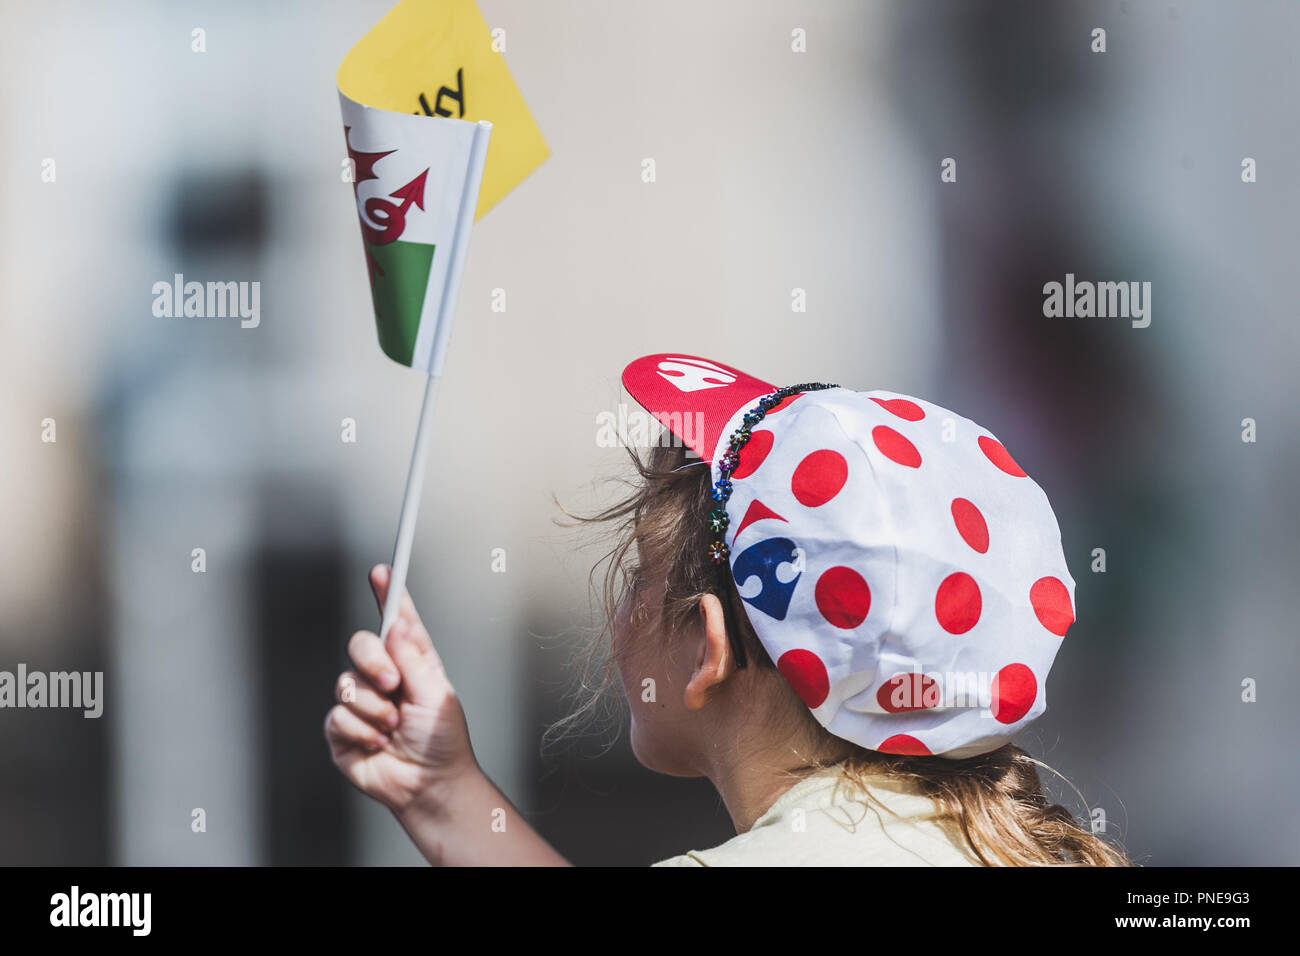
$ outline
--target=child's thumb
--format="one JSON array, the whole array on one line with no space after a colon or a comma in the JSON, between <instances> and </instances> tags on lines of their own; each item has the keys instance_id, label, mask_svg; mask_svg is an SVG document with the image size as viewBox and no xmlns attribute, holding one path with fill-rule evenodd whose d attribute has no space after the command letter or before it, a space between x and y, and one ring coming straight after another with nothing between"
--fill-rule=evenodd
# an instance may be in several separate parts
<instances>
[{"instance_id":1,"label":"child's thumb","mask_svg":"<svg viewBox=\"0 0 1300 956\"><path fill-rule=\"evenodd\" d=\"M403 698L415 704L430 706L436 706L447 691L446 678L438 658L427 639L421 641L405 620L399 618L391 627L385 642L386 649L397 667L401 676L401 693Z\"/></svg>"}]
</instances>

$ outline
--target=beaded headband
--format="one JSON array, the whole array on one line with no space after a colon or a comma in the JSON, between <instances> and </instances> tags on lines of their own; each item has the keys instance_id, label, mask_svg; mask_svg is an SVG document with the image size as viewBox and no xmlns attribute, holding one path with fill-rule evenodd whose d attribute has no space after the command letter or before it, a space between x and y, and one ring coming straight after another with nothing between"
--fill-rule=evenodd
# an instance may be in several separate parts
<instances>
[{"instance_id":1,"label":"beaded headband","mask_svg":"<svg viewBox=\"0 0 1300 956\"><path fill-rule=\"evenodd\" d=\"M745 413L741 423L731 435L728 442L728 450L718 459L719 479L712 485L711 498L718 506L709 514L709 527L715 536L708 549L708 555L714 564L722 564L727 560L729 550L725 542L725 532L730 520L726 511L726 504L732 492L730 476L739 465L739 453L751 436L752 430L774 407L793 395L805 392L841 387L835 384L817 383L806 383L781 388L761 398L755 407Z\"/></svg>"}]
</instances>

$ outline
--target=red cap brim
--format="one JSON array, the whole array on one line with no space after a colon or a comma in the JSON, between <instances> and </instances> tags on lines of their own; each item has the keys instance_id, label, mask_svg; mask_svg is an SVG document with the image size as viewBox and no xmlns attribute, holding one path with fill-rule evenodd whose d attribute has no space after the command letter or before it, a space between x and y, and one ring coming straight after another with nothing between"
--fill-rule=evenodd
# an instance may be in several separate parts
<instances>
[{"instance_id":1,"label":"red cap brim","mask_svg":"<svg viewBox=\"0 0 1300 956\"><path fill-rule=\"evenodd\" d=\"M638 358L625 368L621 379L625 389L651 415L709 464L727 423L741 408L774 391L776 387L729 366L704 358L677 353L661 353Z\"/></svg>"}]
</instances>

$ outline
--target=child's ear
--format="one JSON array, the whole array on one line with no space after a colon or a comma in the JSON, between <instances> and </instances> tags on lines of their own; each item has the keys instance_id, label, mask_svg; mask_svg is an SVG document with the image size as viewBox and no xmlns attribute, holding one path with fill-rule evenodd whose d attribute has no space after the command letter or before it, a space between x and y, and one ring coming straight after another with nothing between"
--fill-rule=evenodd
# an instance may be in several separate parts
<instances>
[{"instance_id":1,"label":"child's ear","mask_svg":"<svg viewBox=\"0 0 1300 956\"><path fill-rule=\"evenodd\" d=\"M712 594L705 594L700 601L702 635L697 654L694 670L685 689L684 704L688 710L699 710L704 706L712 689L722 683L734 672L735 663L727 633L723 607L718 597Z\"/></svg>"}]
</instances>

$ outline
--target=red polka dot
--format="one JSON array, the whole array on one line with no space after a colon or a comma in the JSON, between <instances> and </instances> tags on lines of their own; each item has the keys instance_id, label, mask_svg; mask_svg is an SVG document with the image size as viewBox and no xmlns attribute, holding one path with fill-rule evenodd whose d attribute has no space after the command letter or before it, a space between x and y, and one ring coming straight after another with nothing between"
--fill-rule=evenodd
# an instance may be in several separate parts
<instances>
[{"instance_id":1,"label":"red polka dot","mask_svg":"<svg viewBox=\"0 0 1300 956\"><path fill-rule=\"evenodd\" d=\"M791 490L797 500L806 507L819 507L834 498L843 487L847 479L848 466L843 456L834 450L822 449L809 454L797 466L791 479Z\"/></svg>"},{"instance_id":2,"label":"red polka dot","mask_svg":"<svg viewBox=\"0 0 1300 956\"><path fill-rule=\"evenodd\" d=\"M890 737L880 743L876 749L882 753L907 756L922 756L931 755L931 751L923 743L913 736L903 734L899 734Z\"/></svg>"},{"instance_id":3,"label":"red polka dot","mask_svg":"<svg viewBox=\"0 0 1300 956\"><path fill-rule=\"evenodd\" d=\"M1058 636L1064 637L1074 620L1074 616L1067 587L1057 578L1052 576L1046 576L1035 582L1030 589L1030 602L1040 622L1049 631Z\"/></svg>"},{"instance_id":4,"label":"red polka dot","mask_svg":"<svg viewBox=\"0 0 1300 956\"><path fill-rule=\"evenodd\" d=\"M803 649L793 649L782 654L777 662L778 669L808 707L815 709L825 701L829 693L829 678L825 665L817 655L811 651Z\"/></svg>"},{"instance_id":5,"label":"red polka dot","mask_svg":"<svg viewBox=\"0 0 1300 956\"><path fill-rule=\"evenodd\" d=\"M924 674L912 672L899 674L884 683L877 692L877 701L880 707L888 713L897 713L913 711L938 706L941 702L939 685L934 679Z\"/></svg>"},{"instance_id":6,"label":"red polka dot","mask_svg":"<svg viewBox=\"0 0 1300 956\"><path fill-rule=\"evenodd\" d=\"M731 475L732 479L744 478L754 473L767 457L773 445L774 439L773 433L767 430L752 431L750 438L740 451L737 469Z\"/></svg>"},{"instance_id":7,"label":"red polka dot","mask_svg":"<svg viewBox=\"0 0 1300 956\"><path fill-rule=\"evenodd\" d=\"M1017 477L1028 477L1025 473L1009 454L1004 446L989 436L981 436L978 440L979 446L986 456L997 468L1010 475Z\"/></svg>"},{"instance_id":8,"label":"red polka dot","mask_svg":"<svg viewBox=\"0 0 1300 956\"><path fill-rule=\"evenodd\" d=\"M918 421L924 419L925 413L918 404L905 399L889 399L871 398L879 405L896 416L909 421Z\"/></svg>"},{"instance_id":9,"label":"red polka dot","mask_svg":"<svg viewBox=\"0 0 1300 956\"><path fill-rule=\"evenodd\" d=\"M819 576L815 589L815 601L822 616L833 626L843 629L857 628L865 619L870 609L871 597L867 583L859 573L849 567L837 566L827 570Z\"/></svg>"},{"instance_id":10,"label":"red polka dot","mask_svg":"<svg viewBox=\"0 0 1300 956\"><path fill-rule=\"evenodd\" d=\"M964 541L975 551L982 554L987 552L989 541L988 529L983 515L973 503L961 497L952 500L951 511L957 530Z\"/></svg>"},{"instance_id":11,"label":"red polka dot","mask_svg":"<svg viewBox=\"0 0 1300 956\"><path fill-rule=\"evenodd\" d=\"M881 453L891 460L901 465L916 468L921 465L921 456L913 444L898 432L887 426L875 426L872 432L872 439Z\"/></svg>"},{"instance_id":12,"label":"red polka dot","mask_svg":"<svg viewBox=\"0 0 1300 956\"><path fill-rule=\"evenodd\" d=\"M935 601L935 611L938 622L949 633L962 634L968 631L978 622L982 607L982 600L978 585L969 574L958 572L950 575L939 586Z\"/></svg>"},{"instance_id":13,"label":"red polka dot","mask_svg":"<svg viewBox=\"0 0 1300 956\"><path fill-rule=\"evenodd\" d=\"M1024 717L1033 706L1037 695L1037 682L1032 670L1024 664L1016 663L1004 667L995 675L991 687L991 712L995 719L1005 724L1015 723Z\"/></svg>"}]
</instances>

